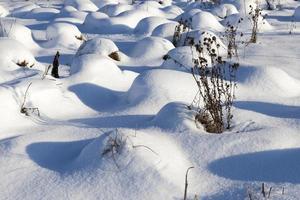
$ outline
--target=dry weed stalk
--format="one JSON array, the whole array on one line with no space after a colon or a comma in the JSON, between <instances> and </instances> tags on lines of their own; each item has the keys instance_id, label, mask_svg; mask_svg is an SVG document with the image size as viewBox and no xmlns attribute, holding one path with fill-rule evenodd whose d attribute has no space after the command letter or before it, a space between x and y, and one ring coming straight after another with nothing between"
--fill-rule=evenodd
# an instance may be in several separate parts
<instances>
[{"instance_id":1,"label":"dry weed stalk","mask_svg":"<svg viewBox=\"0 0 300 200\"><path fill-rule=\"evenodd\" d=\"M176 48L177 47L178 47L182 38L182 34L186 32L189 32L189 25L187 20L183 21L185 20L180 19L179 22L179 23L175 28L175 29L172 42Z\"/></svg>"},{"instance_id":2,"label":"dry weed stalk","mask_svg":"<svg viewBox=\"0 0 300 200\"><path fill-rule=\"evenodd\" d=\"M194 66L191 71L198 87L199 99L204 104L202 108L198 108L196 117L195 118L196 122L200 122L205 128L207 132L216 133L223 133L225 126L228 130L231 126L232 115L231 110L234 97L235 99L236 77L236 72L239 65L238 63L230 63L223 60L221 56L218 55L220 45L216 43L216 36L204 38L204 43L195 45L198 53L198 59L194 59ZM224 116L225 118L225 124L224 121Z\"/></svg>"},{"instance_id":3,"label":"dry weed stalk","mask_svg":"<svg viewBox=\"0 0 300 200\"><path fill-rule=\"evenodd\" d=\"M258 28L259 18L262 17L262 12L261 14L262 9L258 7L260 6L259 5L257 1L256 3L256 5L255 9L252 5L248 6L250 7L250 12L249 12L251 23L252 21L252 28L251 37L249 43L255 43L257 42L257 38Z\"/></svg>"},{"instance_id":4,"label":"dry weed stalk","mask_svg":"<svg viewBox=\"0 0 300 200\"><path fill-rule=\"evenodd\" d=\"M26 100L29 89L32 84L32 81L27 87L25 92L23 102L21 106L20 111L21 113L27 115L25 116L29 116L32 113L37 113L38 116L40 116L40 113L38 108L36 107L25 107Z\"/></svg>"}]
</instances>

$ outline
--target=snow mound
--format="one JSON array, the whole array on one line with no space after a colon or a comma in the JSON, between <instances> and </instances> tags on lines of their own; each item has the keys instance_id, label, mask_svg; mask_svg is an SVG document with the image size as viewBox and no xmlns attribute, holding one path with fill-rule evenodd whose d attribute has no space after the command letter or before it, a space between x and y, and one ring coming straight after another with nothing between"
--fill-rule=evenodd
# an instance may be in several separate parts
<instances>
[{"instance_id":1,"label":"snow mound","mask_svg":"<svg viewBox=\"0 0 300 200\"><path fill-rule=\"evenodd\" d=\"M163 106L171 101L181 101L191 103L197 91L196 83L190 73L184 73L179 71L163 69L156 69L154 70L146 71L138 76L134 81L132 85L127 94L127 100L132 104L142 103L140 105L143 111L152 113L154 112L158 112L161 108Z\"/></svg>"},{"instance_id":2,"label":"snow mound","mask_svg":"<svg viewBox=\"0 0 300 200\"><path fill-rule=\"evenodd\" d=\"M92 12L88 14L85 19L83 25L84 29L92 30L96 29L97 30L101 28L97 28L97 24L101 23L101 19L105 19L110 17L104 13L98 12Z\"/></svg>"},{"instance_id":3,"label":"snow mound","mask_svg":"<svg viewBox=\"0 0 300 200\"><path fill-rule=\"evenodd\" d=\"M162 67L170 69L174 69L182 71L191 72L191 67L192 69L194 65L193 60L198 58L198 54L195 48L196 47L185 46L181 46L183 47L178 47L173 49L169 51L166 57L167 57L165 61L162 66Z\"/></svg>"},{"instance_id":4,"label":"snow mound","mask_svg":"<svg viewBox=\"0 0 300 200\"><path fill-rule=\"evenodd\" d=\"M1 22L0 37L7 37L18 41L28 48L33 49L37 48L38 46L33 39L31 30L25 26L19 23L12 19L2 19Z\"/></svg>"},{"instance_id":5,"label":"snow mound","mask_svg":"<svg viewBox=\"0 0 300 200\"><path fill-rule=\"evenodd\" d=\"M119 50L118 48L112 40L111 42L111 40L99 37L95 37L95 38L89 40L83 43L79 48L75 56L79 56L87 54L96 54L100 55L107 56L114 52L118 52Z\"/></svg>"},{"instance_id":6,"label":"snow mound","mask_svg":"<svg viewBox=\"0 0 300 200\"><path fill-rule=\"evenodd\" d=\"M294 19L294 20L299 21L300 21L300 6L298 6L295 10L293 15Z\"/></svg>"},{"instance_id":7,"label":"snow mound","mask_svg":"<svg viewBox=\"0 0 300 200\"><path fill-rule=\"evenodd\" d=\"M176 17L184 12L181 8L175 5L172 5L159 9L164 12L165 12L165 17L168 19L172 19L176 18Z\"/></svg>"},{"instance_id":8,"label":"snow mound","mask_svg":"<svg viewBox=\"0 0 300 200\"><path fill-rule=\"evenodd\" d=\"M49 20L49 18L54 18L60 11L54 8L35 8L33 9L29 12L24 15L24 18L34 19L41 20Z\"/></svg>"},{"instance_id":9,"label":"snow mound","mask_svg":"<svg viewBox=\"0 0 300 200\"><path fill-rule=\"evenodd\" d=\"M79 39L83 36L82 35L78 28L74 25L67 23L59 22L55 22L47 27L46 34L46 39L48 40L47 45L52 47L57 46L63 46L69 48L77 49L82 43L82 40Z\"/></svg>"},{"instance_id":10,"label":"snow mound","mask_svg":"<svg viewBox=\"0 0 300 200\"><path fill-rule=\"evenodd\" d=\"M196 9L192 9L188 11L187 11L176 17L176 21L185 21L189 23L190 24L192 23L192 19L195 14L202 12L202 10L198 9L194 8Z\"/></svg>"},{"instance_id":11,"label":"snow mound","mask_svg":"<svg viewBox=\"0 0 300 200\"><path fill-rule=\"evenodd\" d=\"M208 30L220 32L224 31L225 29L216 18L213 14L210 13L205 11L201 11L194 15L193 14L192 21L192 27L193 29L202 30Z\"/></svg>"},{"instance_id":12,"label":"snow mound","mask_svg":"<svg viewBox=\"0 0 300 200\"><path fill-rule=\"evenodd\" d=\"M164 24L170 22L170 21L162 17L146 17L139 22L134 30L134 33L137 34L148 34L152 33L153 30L158 26L162 24Z\"/></svg>"},{"instance_id":13,"label":"snow mound","mask_svg":"<svg viewBox=\"0 0 300 200\"><path fill-rule=\"evenodd\" d=\"M24 107L34 107L38 108L41 116L44 117L48 117L58 119L64 119L74 117L74 113L81 110L80 103L69 93L59 87L55 81L51 80L43 79L45 80L34 80L30 88L29 89ZM21 90L25 91L26 89L25 87ZM50 106L54 104L56 106Z\"/></svg>"},{"instance_id":14,"label":"snow mound","mask_svg":"<svg viewBox=\"0 0 300 200\"><path fill-rule=\"evenodd\" d=\"M184 179L185 170L189 167L190 163L186 158L181 149L179 148L174 140L167 136L159 133L152 133L152 134L141 132L139 132L135 137L132 132L124 130L116 131L107 132L92 141L83 148L77 158L72 164L75 167L89 167L93 169L97 168L104 171L117 172L124 174L130 172L135 172L127 174L124 178L133 177L138 177L140 174L149 173L153 170L160 174L161 177L175 186L183 188L182 184L180 184ZM118 147L112 150L110 145L116 140Z\"/></svg>"},{"instance_id":15,"label":"snow mound","mask_svg":"<svg viewBox=\"0 0 300 200\"><path fill-rule=\"evenodd\" d=\"M88 15L87 16L82 27L86 30L92 33L107 34L114 34L129 33L131 32L133 27L135 27L140 16L137 16L137 19L134 19L134 17L131 12L131 14L130 15L125 15L123 11L124 16L122 17L118 16L114 17L110 17L104 13L96 12L98 13L92 13ZM126 23L131 23L132 25L128 24Z\"/></svg>"},{"instance_id":16,"label":"snow mound","mask_svg":"<svg viewBox=\"0 0 300 200\"><path fill-rule=\"evenodd\" d=\"M130 53L131 56L134 57L138 57L142 58L146 60L151 60L158 59L162 60L163 56L170 50L174 48L173 44L169 41L165 39L157 37L147 37L137 42L134 47Z\"/></svg>"},{"instance_id":17,"label":"snow mound","mask_svg":"<svg viewBox=\"0 0 300 200\"><path fill-rule=\"evenodd\" d=\"M77 22L83 23L85 19L88 14L89 13L87 13L83 11L79 11L75 8L71 6L66 6L62 9L61 10L58 16L58 17L63 18L74 18L72 19L79 21Z\"/></svg>"},{"instance_id":18,"label":"snow mound","mask_svg":"<svg viewBox=\"0 0 300 200\"><path fill-rule=\"evenodd\" d=\"M175 27L180 23L174 22L170 22L168 23L162 24L158 26L153 30L152 35L152 36L164 38L172 42L175 29Z\"/></svg>"},{"instance_id":19,"label":"snow mound","mask_svg":"<svg viewBox=\"0 0 300 200\"><path fill-rule=\"evenodd\" d=\"M31 2L26 2L26 5L24 5L15 9L12 11L12 15L18 17L22 17L31 11L36 8L40 8L41 7Z\"/></svg>"},{"instance_id":20,"label":"snow mound","mask_svg":"<svg viewBox=\"0 0 300 200\"><path fill-rule=\"evenodd\" d=\"M72 63L70 71L71 75L69 79L70 83L91 83L103 87L114 90L127 90L132 80L136 76L132 77L133 73L126 72L122 72L118 66L110 59L104 56L93 54L85 54L74 59Z\"/></svg>"},{"instance_id":21,"label":"snow mound","mask_svg":"<svg viewBox=\"0 0 300 200\"><path fill-rule=\"evenodd\" d=\"M239 13L236 7L232 4L222 4L218 6L213 9L212 13L217 16L221 18L225 18L233 14L237 14Z\"/></svg>"},{"instance_id":22,"label":"snow mound","mask_svg":"<svg viewBox=\"0 0 300 200\"><path fill-rule=\"evenodd\" d=\"M194 117L195 119L195 111L190 110L188 109L186 104L179 102L171 102L162 107L155 117L152 121L153 124L161 128L170 130L175 131L180 131L189 130L196 127Z\"/></svg>"},{"instance_id":23,"label":"snow mound","mask_svg":"<svg viewBox=\"0 0 300 200\"><path fill-rule=\"evenodd\" d=\"M0 17L7 17L5 16L9 15L9 11L1 5L0 6Z\"/></svg>"},{"instance_id":24,"label":"snow mound","mask_svg":"<svg viewBox=\"0 0 300 200\"><path fill-rule=\"evenodd\" d=\"M10 71L21 68L17 64L17 63L21 63L24 61L26 62L28 67L33 66L36 62L36 61L32 53L21 43L15 40L7 38L0 38L0 65L2 70L6 70Z\"/></svg>"},{"instance_id":25,"label":"snow mound","mask_svg":"<svg viewBox=\"0 0 300 200\"><path fill-rule=\"evenodd\" d=\"M65 6L72 6L78 10L81 11L89 11L93 12L98 10L98 8L92 1L88 0L65 0L64 3Z\"/></svg>"},{"instance_id":26,"label":"snow mound","mask_svg":"<svg viewBox=\"0 0 300 200\"><path fill-rule=\"evenodd\" d=\"M123 12L134 9L134 6L126 4L110 4L105 6L100 9L99 10L99 11L104 13L111 17L117 16L118 15Z\"/></svg>"},{"instance_id":27,"label":"snow mound","mask_svg":"<svg viewBox=\"0 0 300 200\"><path fill-rule=\"evenodd\" d=\"M243 80L242 82L243 86L247 88L250 87L252 92L256 90L257 94L264 95L287 97L296 97L300 95L300 92L298 88L300 88L300 81L293 77L289 74L283 70L278 68L269 66L265 68L241 68L238 73L237 76L239 80Z\"/></svg>"}]
</instances>

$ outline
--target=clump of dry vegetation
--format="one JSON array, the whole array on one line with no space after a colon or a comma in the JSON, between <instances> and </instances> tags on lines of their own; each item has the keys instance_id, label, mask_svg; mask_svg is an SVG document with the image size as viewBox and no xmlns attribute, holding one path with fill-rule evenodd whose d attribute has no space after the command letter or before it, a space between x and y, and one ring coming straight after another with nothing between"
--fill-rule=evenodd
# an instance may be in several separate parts
<instances>
[{"instance_id":1,"label":"clump of dry vegetation","mask_svg":"<svg viewBox=\"0 0 300 200\"><path fill-rule=\"evenodd\" d=\"M118 52L116 51L111 53L108 55L108 56L114 60L119 61L121 61L121 58Z\"/></svg>"},{"instance_id":2,"label":"clump of dry vegetation","mask_svg":"<svg viewBox=\"0 0 300 200\"><path fill-rule=\"evenodd\" d=\"M233 99L235 98L236 78L236 72L240 64L223 61L225 60L218 54L220 46L217 42L216 37L212 36L213 37L205 37L203 43L197 44L195 46L198 53L198 58L194 60L194 66L191 70L193 76L196 82L198 89L198 94L199 96L197 104L197 114L195 117L195 121L203 125L208 133L222 133L226 127L226 129L231 129L231 121L233 117L232 112ZM203 107L199 105L203 103Z\"/></svg>"},{"instance_id":3,"label":"clump of dry vegetation","mask_svg":"<svg viewBox=\"0 0 300 200\"><path fill-rule=\"evenodd\" d=\"M16 64L21 67L27 67L32 68L34 65L35 64L29 65L29 62L25 60L21 61L18 61Z\"/></svg>"}]
</instances>

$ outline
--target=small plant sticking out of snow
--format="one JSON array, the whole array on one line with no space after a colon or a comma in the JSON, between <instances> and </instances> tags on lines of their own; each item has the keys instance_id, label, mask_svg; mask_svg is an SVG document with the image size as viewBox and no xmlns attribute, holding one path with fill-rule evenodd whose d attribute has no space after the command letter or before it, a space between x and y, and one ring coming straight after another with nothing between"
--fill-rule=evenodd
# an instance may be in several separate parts
<instances>
[{"instance_id":1,"label":"small plant sticking out of snow","mask_svg":"<svg viewBox=\"0 0 300 200\"><path fill-rule=\"evenodd\" d=\"M26 91L25 92L23 102L21 106L20 111L21 113L27 115L25 116L30 116L30 114L34 114L35 112L39 117L40 115L40 113L38 108L36 107L25 107L26 100L29 89L32 84L32 81L27 87Z\"/></svg>"},{"instance_id":2,"label":"small plant sticking out of snow","mask_svg":"<svg viewBox=\"0 0 300 200\"><path fill-rule=\"evenodd\" d=\"M102 151L101 155L104 157L112 158L112 159L118 170L123 170L120 168L122 168L121 164L118 163L118 160L120 160L120 157L117 156L125 156L126 152L138 148L144 148L148 150L153 153L153 154L158 155L153 149L145 145L136 145L131 141L129 136L123 136L116 128L116 130L111 133L116 133L111 135L110 135L103 150Z\"/></svg>"},{"instance_id":3,"label":"small plant sticking out of snow","mask_svg":"<svg viewBox=\"0 0 300 200\"><path fill-rule=\"evenodd\" d=\"M265 183L262 183L261 186L261 188L248 188L247 191L247 198L250 200L268 199L272 199L272 197L275 197L276 199L280 199L284 198L282 197L285 193L285 191L284 187L280 188L266 187Z\"/></svg>"},{"instance_id":4,"label":"small plant sticking out of snow","mask_svg":"<svg viewBox=\"0 0 300 200\"><path fill-rule=\"evenodd\" d=\"M87 40L82 34L79 36L75 36L75 38L83 42L87 41Z\"/></svg>"},{"instance_id":5,"label":"small plant sticking out of snow","mask_svg":"<svg viewBox=\"0 0 300 200\"><path fill-rule=\"evenodd\" d=\"M118 61L122 61L121 60L120 56L117 51L110 53L108 56L114 60Z\"/></svg>"},{"instance_id":6,"label":"small plant sticking out of snow","mask_svg":"<svg viewBox=\"0 0 300 200\"><path fill-rule=\"evenodd\" d=\"M189 167L186 172L185 179L185 185L184 196L183 200L187 200L187 196L188 182L188 174L190 170L194 168L195 167Z\"/></svg>"},{"instance_id":7,"label":"small plant sticking out of snow","mask_svg":"<svg viewBox=\"0 0 300 200\"><path fill-rule=\"evenodd\" d=\"M197 103L198 107L197 115L195 117L195 121L202 124L205 128L207 132L216 133L222 133L225 127L230 130L232 117L231 109L233 102L236 85L236 72L239 65L238 63L230 63L223 60L221 56L218 55L220 45L216 44L216 36L204 38L204 43L195 45L198 53L198 58L194 60L194 66L191 71L198 87L199 99ZM203 103L203 107L200 109L199 102ZM216 45L216 49L212 47Z\"/></svg>"},{"instance_id":8,"label":"small plant sticking out of snow","mask_svg":"<svg viewBox=\"0 0 300 200\"><path fill-rule=\"evenodd\" d=\"M187 20L183 21L182 19L178 21L180 22L179 23L175 28L175 29L172 42L175 47L179 47L178 46L182 38L182 34L185 32L189 32L189 25Z\"/></svg>"},{"instance_id":9,"label":"small plant sticking out of snow","mask_svg":"<svg viewBox=\"0 0 300 200\"><path fill-rule=\"evenodd\" d=\"M294 20L292 20L289 25L289 34L291 35L296 28L297 28L296 24Z\"/></svg>"},{"instance_id":10,"label":"small plant sticking out of snow","mask_svg":"<svg viewBox=\"0 0 300 200\"><path fill-rule=\"evenodd\" d=\"M29 66L28 67L29 64L30 63L25 60L21 61L20 61L16 63L18 66L23 67L27 67L31 68L35 65L33 64Z\"/></svg>"},{"instance_id":11,"label":"small plant sticking out of snow","mask_svg":"<svg viewBox=\"0 0 300 200\"><path fill-rule=\"evenodd\" d=\"M227 42L227 58L230 59L234 56L238 57L238 52L237 39L238 31L237 33L238 27L238 26L239 25L235 26L228 24L224 35ZM243 18L239 19L238 24L241 23L242 19ZM240 33L242 34L239 34L242 38L243 34L244 33Z\"/></svg>"},{"instance_id":12,"label":"small plant sticking out of snow","mask_svg":"<svg viewBox=\"0 0 300 200\"><path fill-rule=\"evenodd\" d=\"M258 2L256 2L256 6L255 9L252 5L248 6L250 7L250 12L249 12L251 23L252 21L252 30L251 37L249 43L256 43L257 41L258 25L260 17L262 17L261 8L259 8Z\"/></svg>"},{"instance_id":13,"label":"small plant sticking out of snow","mask_svg":"<svg viewBox=\"0 0 300 200\"><path fill-rule=\"evenodd\" d=\"M120 167L117 162L116 160L116 156L121 154L126 144L126 138L123 138L122 135L119 134L117 130L116 129L116 133L114 137L112 136L110 136L107 142L106 146L103 151L102 154L102 156L108 156L112 158L118 169L120 169Z\"/></svg>"},{"instance_id":14,"label":"small plant sticking out of snow","mask_svg":"<svg viewBox=\"0 0 300 200\"><path fill-rule=\"evenodd\" d=\"M59 78L59 74L58 70L59 64L59 59L60 55L58 51L57 52L55 56L53 61L51 75L56 78Z\"/></svg>"}]
</instances>

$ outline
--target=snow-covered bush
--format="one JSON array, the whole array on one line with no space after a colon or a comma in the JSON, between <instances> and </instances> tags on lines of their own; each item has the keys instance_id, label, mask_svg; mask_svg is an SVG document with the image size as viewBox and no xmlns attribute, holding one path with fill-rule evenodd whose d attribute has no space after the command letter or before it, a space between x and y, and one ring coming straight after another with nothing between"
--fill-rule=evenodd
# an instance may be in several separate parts
<instances>
[{"instance_id":1,"label":"snow-covered bush","mask_svg":"<svg viewBox=\"0 0 300 200\"><path fill-rule=\"evenodd\" d=\"M46 37L48 41L47 45L52 46L60 45L69 48L73 48L77 49L82 43L82 35L78 28L74 25L67 23L59 22L55 22L57 23L50 24L47 28L46 33Z\"/></svg>"},{"instance_id":2,"label":"snow-covered bush","mask_svg":"<svg viewBox=\"0 0 300 200\"><path fill-rule=\"evenodd\" d=\"M108 56L115 60L120 61L121 58L120 57L118 54L119 49L118 48L112 40L111 42L111 40L99 37L96 37L94 38L84 42L79 48L75 56L77 57L82 55L89 54L96 54L106 56Z\"/></svg>"}]
</instances>

